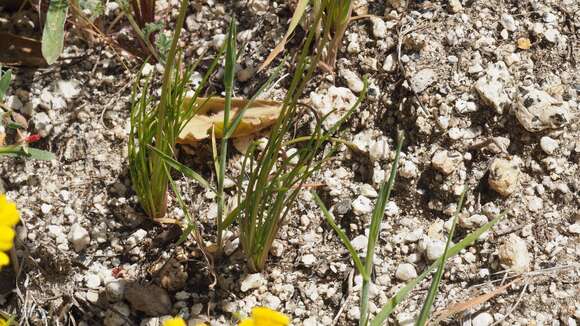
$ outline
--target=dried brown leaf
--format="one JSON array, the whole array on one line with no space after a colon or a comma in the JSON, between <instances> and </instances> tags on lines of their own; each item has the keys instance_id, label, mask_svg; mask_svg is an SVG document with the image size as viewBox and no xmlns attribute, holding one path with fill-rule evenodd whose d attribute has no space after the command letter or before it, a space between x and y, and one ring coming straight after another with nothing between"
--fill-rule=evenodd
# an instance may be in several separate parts
<instances>
[{"instance_id":1,"label":"dried brown leaf","mask_svg":"<svg viewBox=\"0 0 580 326\"><path fill-rule=\"evenodd\" d=\"M192 144L209 137L213 126L216 138L223 138L223 125L225 102L224 98L213 97L211 98L198 98L195 104L200 106L198 112L187 124L178 137L177 142L183 144ZM254 100L246 110L242 119L232 136L234 138L251 135L271 126L276 122L282 108L282 103L277 101L261 100ZM243 99L232 99L232 111L230 115L230 122L233 121L237 113L245 107L251 101Z\"/></svg>"},{"instance_id":2,"label":"dried brown leaf","mask_svg":"<svg viewBox=\"0 0 580 326\"><path fill-rule=\"evenodd\" d=\"M448 318L456 314L464 311L473 307L484 303L488 301L494 297L504 292L511 286L522 279L518 278L513 281L505 285L499 287L489 292L485 293L481 295L461 302L453 305L445 309L435 313L434 315L438 317L431 322L427 323L433 325L438 325L440 321Z\"/></svg>"}]
</instances>

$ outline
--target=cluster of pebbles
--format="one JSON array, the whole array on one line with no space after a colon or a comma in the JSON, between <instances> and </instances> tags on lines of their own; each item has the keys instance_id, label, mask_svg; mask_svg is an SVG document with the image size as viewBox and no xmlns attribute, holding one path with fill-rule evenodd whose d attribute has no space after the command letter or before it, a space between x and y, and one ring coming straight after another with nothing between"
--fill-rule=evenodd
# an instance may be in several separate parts
<instances>
[{"instance_id":1,"label":"cluster of pebbles","mask_svg":"<svg viewBox=\"0 0 580 326\"><path fill-rule=\"evenodd\" d=\"M313 180L324 183L323 197L361 255L365 252L370 218L378 190L393 161L398 129L406 135L395 189L386 208L375 260L374 281L369 292L371 313L377 312L397 290L442 255L459 194L469 188L455 241L504 213L502 221L476 243L449 260L434 310L438 311L496 288L518 274L525 277L502 294L441 321L450 325L576 325L580 315L580 209L580 99L579 4L576 0L466 1L358 0L342 46L334 75L316 76L303 99L322 114L331 113L324 126L331 127L356 101L368 78L368 96L341 136L352 142L356 148L344 148ZM267 269L262 273L249 273L235 256L239 242L235 238L226 245L232 265L218 268L217 287L191 242L177 249L161 245L171 229L146 222L129 183L126 156L130 86L134 72L124 69L115 53L103 45L93 47L72 36L67 42L62 60L46 70L17 69L5 105L28 119L31 131L44 137L37 146L55 153L59 159L49 162L4 158L0 162L0 188L21 207L23 224L18 228L19 252L24 268L18 284L26 296L0 295L0 305L33 323L74 318L79 325L159 325L169 316L181 314L193 325L202 320L215 325L231 325L235 313L248 313L252 306L265 305L289 314L295 325L355 325L359 317L358 295L362 280L353 271L349 255L323 218L309 193L303 192L274 244ZM236 95L249 96L262 79L256 68L282 36L291 14L287 1L247 0L231 5L226 1L208 0L193 3L182 38L188 56L194 58L222 46L229 15L234 11L239 24L238 40L245 45L239 59ZM201 224L212 231L217 213L213 195L184 180L177 181ZM390 321L399 325L413 325L425 297L426 282L398 307ZM0 14L0 28L12 31L39 28L22 22L33 21L34 13ZM120 13L117 2L108 1L104 15L110 20ZM190 161L195 169L209 171L209 156ZM170 17L175 17L176 0L158 4ZM269 95L283 97L285 84L281 83ZM162 70L162 66L147 65L147 74ZM173 207L170 216L182 218L182 211ZM237 153L232 159L230 173L236 172ZM130 29L118 31L122 37L131 37Z\"/></svg>"}]
</instances>

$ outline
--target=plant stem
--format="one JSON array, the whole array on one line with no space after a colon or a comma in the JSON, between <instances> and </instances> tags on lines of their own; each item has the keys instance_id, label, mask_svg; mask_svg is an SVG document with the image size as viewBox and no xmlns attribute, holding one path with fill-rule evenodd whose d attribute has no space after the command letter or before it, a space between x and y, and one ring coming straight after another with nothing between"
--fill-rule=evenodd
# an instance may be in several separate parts
<instances>
[{"instance_id":1,"label":"plant stem","mask_svg":"<svg viewBox=\"0 0 580 326\"><path fill-rule=\"evenodd\" d=\"M229 28L226 45L225 70L224 77L225 98L223 128L223 136L221 140L220 149L217 198L218 199L217 234L218 255L221 254L223 247L223 229L222 224L224 218L225 204L224 184L225 178L225 172L227 161L229 135L231 134L230 130L230 118L232 107L232 102L234 82L236 56L236 26L232 17Z\"/></svg>"},{"instance_id":2,"label":"plant stem","mask_svg":"<svg viewBox=\"0 0 580 326\"><path fill-rule=\"evenodd\" d=\"M131 13L127 12L126 16L129 21L129 22L138 35L139 37L138 39L141 44L142 42L142 47L146 48L155 59L157 62L161 62L158 54L155 48L152 44L150 39L146 37L145 33L143 31L139 26L138 21L137 23Z\"/></svg>"},{"instance_id":3,"label":"plant stem","mask_svg":"<svg viewBox=\"0 0 580 326\"><path fill-rule=\"evenodd\" d=\"M370 279L364 276L363 277L363 281L361 295L360 317L359 322L359 326L365 326L368 322L368 300L369 302L368 296L370 284Z\"/></svg>"}]
</instances>

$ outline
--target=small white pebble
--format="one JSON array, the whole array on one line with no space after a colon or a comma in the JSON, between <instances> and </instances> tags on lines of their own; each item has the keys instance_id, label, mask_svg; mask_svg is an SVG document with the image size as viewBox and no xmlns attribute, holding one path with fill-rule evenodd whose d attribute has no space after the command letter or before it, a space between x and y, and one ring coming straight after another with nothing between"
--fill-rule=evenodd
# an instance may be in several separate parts
<instances>
[{"instance_id":1,"label":"small white pebble","mask_svg":"<svg viewBox=\"0 0 580 326\"><path fill-rule=\"evenodd\" d=\"M427 244L426 253L427 258L431 261L433 261L437 259L443 255L445 249L446 243L440 240L435 240L431 241Z\"/></svg>"},{"instance_id":2,"label":"small white pebble","mask_svg":"<svg viewBox=\"0 0 580 326\"><path fill-rule=\"evenodd\" d=\"M543 151L547 154L551 155L558 149L559 145L559 143L555 140L547 136L545 136L540 139L540 146Z\"/></svg>"},{"instance_id":3,"label":"small white pebble","mask_svg":"<svg viewBox=\"0 0 580 326\"><path fill-rule=\"evenodd\" d=\"M417 277L417 272L415 268L412 264L406 263L405 263L398 265L395 275L399 280L406 281L410 280Z\"/></svg>"},{"instance_id":4,"label":"small white pebble","mask_svg":"<svg viewBox=\"0 0 580 326\"><path fill-rule=\"evenodd\" d=\"M357 215L362 215L367 214L372 212L373 208L372 201L368 198L364 196L358 196L352 203L353 212Z\"/></svg>"},{"instance_id":5,"label":"small white pebble","mask_svg":"<svg viewBox=\"0 0 580 326\"><path fill-rule=\"evenodd\" d=\"M71 230L68 234L68 239L72 244L75 251L79 252L85 249L90 243L90 236L88 231L78 223L76 223L71 226Z\"/></svg>"},{"instance_id":6,"label":"small white pebble","mask_svg":"<svg viewBox=\"0 0 580 326\"><path fill-rule=\"evenodd\" d=\"M313 265L316 261L316 257L315 256L311 254L307 254L302 257L302 263L306 266L308 267Z\"/></svg>"},{"instance_id":7,"label":"small white pebble","mask_svg":"<svg viewBox=\"0 0 580 326\"><path fill-rule=\"evenodd\" d=\"M488 326L492 324L494 320L492 315L491 314L486 312L482 312L472 319L472 326Z\"/></svg>"}]
</instances>

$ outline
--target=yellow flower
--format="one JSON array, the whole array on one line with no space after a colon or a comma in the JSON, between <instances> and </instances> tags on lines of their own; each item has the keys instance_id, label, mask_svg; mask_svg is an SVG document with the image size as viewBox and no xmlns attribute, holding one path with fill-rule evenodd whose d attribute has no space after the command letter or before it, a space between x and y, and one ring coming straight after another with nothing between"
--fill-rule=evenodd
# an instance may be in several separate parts
<instances>
[{"instance_id":1,"label":"yellow flower","mask_svg":"<svg viewBox=\"0 0 580 326\"><path fill-rule=\"evenodd\" d=\"M179 317L174 317L176 318L171 318L167 320L164 321L163 326L186 326L186 323L183 318Z\"/></svg>"},{"instance_id":2,"label":"yellow flower","mask_svg":"<svg viewBox=\"0 0 580 326\"><path fill-rule=\"evenodd\" d=\"M20 221L19 213L14 203L8 201L4 195L0 193L0 268L9 264L9 256L5 253L12 248L15 235L13 227ZM0 320L0 326L3 326L7 322Z\"/></svg>"},{"instance_id":3,"label":"yellow flower","mask_svg":"<svg viewBox=\"0 0 580 326\"><path fill-rule=\"evenodd\" d=\"M252 309L251 317L243 320L237 326L286 326L290 324L290 319L285 315L281 313L271 309L264 307L256 307Z\"/></svg>"},{"instance_id":4,"label":"yellow flower","mask_svg":"<svg viewBox=\"0 0 580 326\"><path fill-rule=\"evenodd\" d=\"M19 214L15 204L11 202L9 202L3 194L0 194L0 225L14 226L18 223L19 219Z\"/></svg>"},{"instance_id":5,"label":"yellow flower","mask_svg":"<svg viewBox=\"0 0 580 326\"><path fill-rule=\"evenodd\" d=\"M245 319L239 322L238 326L255 326L255 324L253 320L254 319L248 318L246 319Z\"/></svg>"},{"instance_id":6,"label":"yellow flower","mask_svg":"<svg viewBox=\"0 0 580 326\"><path fill-rule=\"evenodd\" d=\"M8 322L2 318L0 316L0 326L9 326Z\"/></svg>"}]
</instances>

